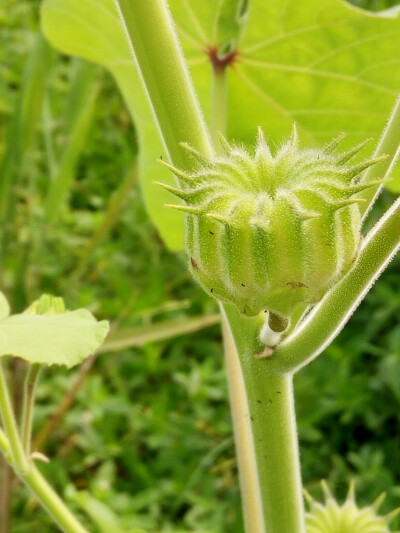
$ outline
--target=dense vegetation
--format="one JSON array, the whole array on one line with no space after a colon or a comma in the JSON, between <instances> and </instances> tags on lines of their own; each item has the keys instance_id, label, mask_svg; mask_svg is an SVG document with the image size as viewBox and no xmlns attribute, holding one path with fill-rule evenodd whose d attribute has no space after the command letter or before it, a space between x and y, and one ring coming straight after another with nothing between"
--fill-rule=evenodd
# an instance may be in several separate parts
<instances>
[{"instance_id":1,"label":"dense vegetation","mask_svg":"<svg viewBox=\"0 0 400 533\"><path fill-rule=\"evenodd\" d=\"M191 317L216 313L216 305L193 284L186 270L184 257L167 252L145 214L135 174L135 131L112 79L98 68L58 55L43 42L38 42L38 1L4 0L5 8L0 15L3 89L0 93L0 114L5 127L0 134L0 166L3 176L10 176L9 196L0 190L1 234L0 285L18 312L43 291L63 295L70 307L85 306L124 330L168 320L184 321ZM185 530L241 533L239 492L218 325L195 334L100 354L76 391L72 389L80 372L45 371L41 378L35 424L38 448L53 459L42 470L83 516L87 513L107 519L106 505L119 515L126 529L143 528L149 531ZM398 258L380 280L339 338L324 355L296 378L297 406L305 487L318 495L320 478L326 478L343 497L350 479L356 480L360 503L370 502L388 487L387 509L400 505L400 279ZM25 489L11 481L4 468L0 506L0 532L53 532L55 528L33 499L26 502ZM73 408L53 423L51 417L65 397L73 399ZM60 171L65 173L65 189L51 193L50 183ZM356 4L378 9L395 2L357 0ZM392 198L386 191L376 208L375 217ZM17 364L13 370L17 403L20 371ZM11 164L6 157L12 142L14 153ZM74 152L66 150L67 140L73 139ZM10 525L6 510L11 492ZM53 203L60 202L62 209L52 210Z\"/></svg>"}]
</instances>

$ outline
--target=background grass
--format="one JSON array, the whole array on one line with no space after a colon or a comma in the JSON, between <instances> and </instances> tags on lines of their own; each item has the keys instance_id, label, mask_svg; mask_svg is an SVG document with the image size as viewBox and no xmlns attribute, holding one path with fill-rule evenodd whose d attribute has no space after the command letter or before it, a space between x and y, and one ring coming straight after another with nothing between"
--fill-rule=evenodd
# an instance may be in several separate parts
<instances>
[{"instance_id":1,"label":"background grass","mask_svg":"<svg viewBox=\"0 0 400 533\"><path fill-rule=\"evenodd\" d=\"M0 283L18 312L43 291L64 295L69 307L87 306L100 318L105 317L125 328L216 312L216 304L191 282L183 256L168 254L146 216L135 177L136 142L134 129L112 80L101 70L58 55L44 46L40 61L47 61L42 88L29 86L25 73L37 37L39 3L35 0L3 0L0 22L1 87L0 92L0 159L4 160L10 141L21 146L20 153L13 153L10 188L2 230ZM124 530L172 531L176 530L243 533L237 475L219 329L215 326L193 335L100 355L84 380L72 407L47 436L43 432L60 403L68 396L79 372L44 371L40 382L34 430L43 452L52 458L42 469L85 522L90 511L106 520L108 506L116 513ZM398 259L393 262L344 331L323 356L299 374L295 383L305 488L320 496L319 479L326 478L342 498L351 478L356 480L359 503L369 503L387 489L386 510L400 505L400 279ZM21 485L14 482L9 526L2 533L53 532L57 530ZM68 157L67 194L51 225L47 217L49 190L59 175L64 159ZM93 91L93 109L83 130L76 121L82 108L78 98L82 91ZM18 115L23 95L38 103L36 115ZM358 5L378 9L396 2L357 0ZM386 192L376 207L375 218L393 199ZM11 369L18 401L21 366ZM76 141L77 154L65 153L72 138ZM10 487L2 482L3 500ZM11 135L18 130L20 138Z\"/></svg>"}]
</instances>

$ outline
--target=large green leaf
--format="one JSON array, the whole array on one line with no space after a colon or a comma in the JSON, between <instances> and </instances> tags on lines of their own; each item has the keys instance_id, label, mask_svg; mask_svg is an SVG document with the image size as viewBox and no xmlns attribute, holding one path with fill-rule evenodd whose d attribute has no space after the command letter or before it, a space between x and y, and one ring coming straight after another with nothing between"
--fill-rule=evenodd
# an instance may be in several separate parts
<instances>
[{"instance_id":1,"label":"large green leaf","mask_svg":"<svg viewBox=\"0 0 400 533\"><path fill-rule=\"evenodd\" d=\"M81 362L96 350L103 342L109 330L109 326L107 321L98 322L89 311L82 309L71 311L63 311L63 303L58 299L45 295L31 306L27 311L21 314L6 316L5 298L0 294L1 319L0 324L0 356L11 355L20 357L31 363L35 363L51 365L56 364L71 367ZM55 301L56 305L51 305Z\"/></svg>"},{"instance_id":2,"label":"large green leaf","mask_svg":"<svg viewBox=\"0 0 400 533\"><path fill-rule=\"evenodd\" d=\"M170 4L202 106L207 120L211 119L211 68L207 50L226 42L239 42L237 58L229 70L228 137L253 145L257 126L262 126L271 142L278 144L289 134L292 123L296 121L304 143L324 143L342 131L348 132L348 145L369 137L378 140L400 88L400 57L397 44L400 34L400 20L395 9L376 15L355 8L339 0L285 0L250 0L247 25L244 34L236 18L230 29L225 15L230 12L229 3L244 8L246 4L233 0L216 3L193 0L171 0ZM156 188L152 183L154 179L172 182L155 160L164 152L148 105L134 68L132 57L112 0L44 0L42 15L45 34L55 46L67 53L79 55L103 65L113 73L127 102L138 130L141 151L140 174L147 208L170 248L178 248L182 242L182 221L179 215L162 209L161 204L170 200L167 193ZM390 184L392 190L400 190L400 178Z\"/></svg>"}]
</instances>

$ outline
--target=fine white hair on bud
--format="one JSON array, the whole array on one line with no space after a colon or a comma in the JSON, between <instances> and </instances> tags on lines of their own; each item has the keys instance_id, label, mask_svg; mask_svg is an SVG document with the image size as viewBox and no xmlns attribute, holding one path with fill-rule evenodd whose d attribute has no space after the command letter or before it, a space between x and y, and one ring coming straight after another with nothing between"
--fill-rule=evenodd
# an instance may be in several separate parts
<instances>
[{"instance_id":1,"label":"fine white hair on bud","mask_svg":"<svg viewBox=\"0 0 400 533\"><path fill-rule=\"evenodd\" d=\"M325 497L325 502L321 503L312 498L305 490L304 493L309 505L309 510L306 514L306 533L391 533L389 526L391 521L399 514L400 508L397 509L383 516L378 515L377 512L385 497L385 494L381 494L373 504L365 507L358 507L355 500L354 489L354 483L351 483L349 489L347 497L342 506L337 502L328 487L326 482L322 481L321 483Z\"/></svg>"},{"instance_id":2,"label":"fine white hair on bud","mask_svg":"<svg viewBox=\"0 0 400 533\"><path fill-rule=\"evenodd\" d=\"M185 205L170 206L186 212L186 248L189 258L189 267L194 277L206 291L218 300L234 304L243 315L254 316L263 311L268 311L273 323L282 327L297 306L314 304L351 268L357 256L361 237L360 193L366 189L378 185L380 181L362 183L362 172L382 158L374 158L354 165L349 162L366 143L365 142L344 153L336 153L343 135L319 149L303 149L299 147L297 132L295 126L291 137L274 155L271 151L260 128L254 151L250 152L241 146L229 143L221 136L222 154L209 159L184 143L183 148L193 156L194 170L186 172L163 162L178 178L179 187L159 184L184 201Z\"/></svg>"}]
</instances>

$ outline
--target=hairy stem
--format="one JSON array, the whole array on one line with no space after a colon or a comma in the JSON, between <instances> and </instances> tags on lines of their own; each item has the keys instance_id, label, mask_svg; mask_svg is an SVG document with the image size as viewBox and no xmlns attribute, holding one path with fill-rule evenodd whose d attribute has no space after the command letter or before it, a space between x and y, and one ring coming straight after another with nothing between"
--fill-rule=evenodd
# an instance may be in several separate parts
<instances>
[{"instance_id":1,"label":"hairy stem","mask_svg":"<svg viewBox=\"0 0 400 533\"><path fill-rule=\"evenodd\" d=\"M39 364L34 364L29 366L25 377L22 409L21 426L21 435L23 447L26 454L29 458L31 445L32 427L35 394L37 382L41 367Z\"/></svg>"},{"instance_id":2,"label":"hairy stem","mask_svg":"<svg viewBox=\"0 0 400 533\"><path fill-rule=\"evenodd\" d=\"M237 449L246 526L246 531L253 533L305 533L304 514L300 468L291 374L270 373L270 362L267 358L257 359L254 355L259 349L257 341L257 333L260 327L260 319L251 320L241 317L231 306L224 306L225 318L229 318L229 325L225 323L225 340L228 376L230 383L232 413L237 439Z\"/></svg>"},{"instance_id":3,"label":"hairy stem","mask_svg":"<svg viewBox=\"0 0 400 533\"><path fill-rule=\"evenodd\" d=\"M223 331L226 368L230 397L230 405L235 437L235 444L238 466L246 531L254 533L264 533L265 528L256 462L255 459L250 419L248 415L247 396L240 363L234 340L231 334L227 320L223 320Z\"/></svg>"},{"instance_id":4,"label":"hairy stem","mask_svg":"<svg viewBox=\"0 0 400 533\"><path fill-rule=\"evenodd\" d=\"M204 154L210 156L213 152L211 142L203 119L178 40L166 0L153 0L149 2L139 2L131 0L117 0L122 20L131 44L138 68L154 113L155 119L172 162L179 168L191 168L192 162L190 157L180 146L180 142L186 142Z\"/></svg>"},{"instance_id":5,"label":"hairy stem","mask_svg":"<svg viewBox=\"0 0 400 533\"><path fill-rule=\"evenodd\" d=\"M2 359L0 357L0 411L5 431L9 441L9 444L13 465L16 469L18 473L22 473L28 469L28 461L24 453L23 447L20 440L17 426L5 377Z\"/></svg>"},{"instance_id":6,"label":"hairy stem","mask_svg":"<svg viewBox=\"0 0 400 533\"><path fill-rule=\"evenodd\" d=\"M66 506L63 501L52 488L32 462L28 471L28 472L20 476L22 480L35 495L43 507L64 532L69 533L89 533L77 520Z\"/></svg>"}]
</instances>

